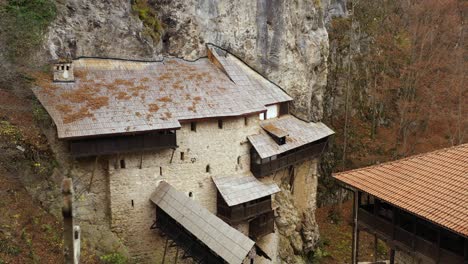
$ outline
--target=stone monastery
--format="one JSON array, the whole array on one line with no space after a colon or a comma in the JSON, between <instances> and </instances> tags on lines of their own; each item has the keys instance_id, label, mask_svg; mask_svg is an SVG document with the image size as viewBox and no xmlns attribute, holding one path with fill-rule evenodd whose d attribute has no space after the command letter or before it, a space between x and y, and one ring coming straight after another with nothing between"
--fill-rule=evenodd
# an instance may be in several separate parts
<instances>
[{"instance_id":1,"label":"stone monastery","mask_svg":"<svg viewBox=\"0 0 468 264\"><path fill-rule=\"evenodd\" d=\"M292 98L279 87L257 73L236 57L219 48L207 45L207 57L192 61L170 58L155 62L133 61L113 59L81 58L54 66L53 81L40 83L33 91L55 122L59 139L67 143L69 152L79 167L86 168L97 162L102 165L93 175L95 181L101 178L104 188L96 196L103 209L92 213L98 215L108 215L108 225L114 234L121 239L135 263L160 263L163 257L168 264L167 248L176 247L180 263L279 263L280 243L277 220L281 218L281 206L274 197L287 190L294 198L294 207L302 213L315 207L317 159L326 147L329 138L334 132L324 124L303 121L290 114L289 108ZM77 218L85 219L78 208Z\"/></svg>"}]
</instances>

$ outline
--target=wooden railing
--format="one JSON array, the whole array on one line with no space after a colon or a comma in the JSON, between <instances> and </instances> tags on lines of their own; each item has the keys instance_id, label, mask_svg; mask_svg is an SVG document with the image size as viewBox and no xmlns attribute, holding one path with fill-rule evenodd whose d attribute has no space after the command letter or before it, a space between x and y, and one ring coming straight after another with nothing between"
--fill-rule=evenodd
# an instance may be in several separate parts
<instances>
[{"instance_id":1,"label":"wooden railing","mask_svg":"<svg viewBox=\"0 0 468 264\"><path fill-rule=\"evenodd\" d=\"M92 156L116 154L125 153L147 151L165 148L177 147L176 136L176 132L164 134L162 133L139 134L135 135L119 136L84 139L70 141L70 151L72 156L76 158L79 157L88 157Z\"/></svg>"},{"instance_id":2,"label":"wooden railing","mask_svg":"<svg viewBox=\"0 0 468 264\"><path fill-rule=\"evenodd\" d=\"M275 159L270 158L266 161L262 161L259 165L252 157L251 162L251 172L257 177L261 177L269 175L277 171L288 167L314 157L318 157L322 152L326 146L327 142L311 144L305 147L301 148L297 150L292 150L284 153L280 155Z\"/></svg>"},{"instance_id":3,"label":"wooden railing","mask_svg":"<svg viewBox=\"0 0 468 264\"><path fill-rule=\"evenodd\" d=\"M271 204L271 200L269 199L257 203L251 204L242 204L230 207L223 206L218 203L217 214L222 218L226 220L231 223L240 222L257 216L263 214L272 210Z\"/></svg>"},{"instance_id":4,"label":"wooden railing","mask_svg":"<svg viewBox=\"0 0 468 264\"><path fill-rule=\"evenodd\" d=\"M358 225L366 229L369 229L393 244L402 249L409 252L414 252L423 257L435 262L438 258L440 263L463 264L463 256L458 255L455 253L438 247L436 243L431 242L421 237L387 221L359 207L358 216Z\"/></svg>"}]
</instances>

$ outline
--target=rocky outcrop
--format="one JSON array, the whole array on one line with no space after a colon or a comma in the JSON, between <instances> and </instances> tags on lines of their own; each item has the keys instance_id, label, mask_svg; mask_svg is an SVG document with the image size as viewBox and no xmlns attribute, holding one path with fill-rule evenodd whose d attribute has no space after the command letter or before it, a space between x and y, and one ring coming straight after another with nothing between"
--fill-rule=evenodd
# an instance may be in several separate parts
<instances>
[{"instance_id":1,"label":"rocky outcrop","mask_svg":"<svg viewBox=\"0 0 468 264\"><path fill-rule=\"evenodd\" d=\"M320 120L323 113L322 103L327 73L328 35L323 23L323 15L317 1L269 1L263 0L240 2L207 0L173 1L159 0L149 1L160 17L165 33L157 44L144 31L144 26L132 12L130 2L125 0L102 1L69 0L59 6L59 16L50 29L47 39L47 48L52 58L68 56L95 56L140 59L154 59L164 53L188 59L195 59L206 54L205 43L212 43L220 46L239 56L250 65L286 90L295 100L293 110L299 117L309 120Z\"/></svg>"},{"instance_id":2,"label":"rocky outcrop","mask_svg":"<svg viewBox=\"0 0 468 264\"><path fill-rule=\"evenodd\" d=\"M319 233L313 210L306 210L302 215L294 204L294 199L292 195L288 184L286 183L281 186L282 191L275 195L275 202L278 207L277 212L278 216L275 220L278 231L280 235L279 256L284 263L305 263L303 257L315 249L315 246L319 238Z\"/></svg>"}]
</instances>

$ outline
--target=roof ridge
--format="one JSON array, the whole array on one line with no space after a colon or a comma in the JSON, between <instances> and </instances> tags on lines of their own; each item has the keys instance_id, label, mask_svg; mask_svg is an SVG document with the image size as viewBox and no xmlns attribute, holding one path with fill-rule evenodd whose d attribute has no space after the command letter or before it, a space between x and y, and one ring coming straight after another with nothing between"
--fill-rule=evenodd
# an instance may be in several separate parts
<instances>
[{"instance_id":1,"label":"roof ridge","mask_svg":"<svg viewBox=\"0 0 468 264\"><path fill-rule=\"evenodd\" d=\"M377 167L398 163L405 161L414 159L419 158L422 156L426 156L431 155L438 153L445 152L451 150L461 148L465 148L465 146L468 150L468 143L464 143L459 145L447 147L444 148L418 154L409 156L399 159L383 162L384 163L375 164L359 168L333 173L333 175L337 176L342 174L349 173L362 170L368 170Z\"/></svg>"}]
</instances>

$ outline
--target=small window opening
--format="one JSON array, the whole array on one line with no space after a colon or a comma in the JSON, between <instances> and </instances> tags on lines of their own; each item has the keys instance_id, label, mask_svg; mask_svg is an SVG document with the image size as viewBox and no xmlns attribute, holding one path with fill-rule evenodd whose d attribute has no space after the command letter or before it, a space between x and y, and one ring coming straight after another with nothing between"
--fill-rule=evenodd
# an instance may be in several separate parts
<instances>
[{"instance_id":1,"label":"small window opening","mask_svg":"<svg viewBox=\"0 0 468 264\"><path fill-rule=\"evenodd\" d=\"M64 65L62 65L61 68L61 70L64 70Z\"/></svg>"},{"instance_id":2,"label":"small window opening","mask_svg":"<svg viewBox=\"0 0 468 264\"><path fill-rule=\"evenodd\" d=\"M223 128L223 120L218 120L218 128L221 129Z\"/></svg>"},{"instance_id":3,"label":"small window opening","mask_svg":"<svg viewBox=\"0 0 468 264\"><path fill-rule=\"evenodd\" d=\"M162 176L163 175L162 171L162 167L160 167L160 176Z\"/></svg>"},{"instance_id":4,"label":"small window opening","mask_svg":"<svg viewBox=\"0 0 468 264\"><path fill-rule=\"evenodd\" d=\"M125 169L126 167L125 160L121 159L123 160L120 160L120 168Z\"/></svg>"},{"instance_id":5,"label":"small window opening","mask_svg":"<svg viewBox=\"0 0 468 264\"><path fill-rule=\"evenodd\" d=\"M133 209L134 207L134 200L131 200L131 205Z\"/></svg>"},{"instance_id":6,"label":"small window opening","mask_svg":"<svg viewBox=\"0 0 468 264\"><path fill-rule=\"evenodd\" d=\"M237 164L240 164L241 156L238 156L237 159Z\"/></svg>"},{"instance_id":7,"label":"small window opening","mask_svg":"<svg viewBox=\"0 0 468 264\"><path fill-rule=\"evenodd\" d=\"M56 70L60 70L60 66L56 66Z\"/></svg>"},{"instance_id":8,"label":"small window opening","mask_svg":"<svg viewBox=\"0 0 468 264\"><path fill-rule=\"evenodd\" d=\"M211 169L209 163L206 167L206 172L209 173Z\"/></svg>"},{"instance_id":9,"label":"small window opening","mask_svg":"<svg viewBox=\"0 0 468 264\"><path fill-rule=\"evenodd\" d=\"M74 238L75 240L79 239L79 232L75 230L74 234Z\"/></svg>"},{"instance_id":10,"label":"small window opening","mask_svg":"<svg viewBox=\"0 0 468 264\"><path fill-rule=\"evenodd\" d=\"M244 117L244 122L245 126L248 126L248 117Z\"/></svg>"},{"instance_id":11,"label":"small window opening","mask_svg":"<svg viewBox=\"0 0 468 264\"><path fill-rule=\"evenodd\" d=\"M192 122L190 123L191 125L191 131L195 131L196 133L196 122Z\"/></svg>"},{"instance_id":12,"label":"small window opening","mask_svg":"<svg viewBox=\"0 0 468 264\"><path fill-rule=\"evenodd\" d=\"M67 65L66 68L66 70L69 70L70 66Z\"/></svg>"},{"instance_id":13,"label":"small window opening","mask_svg":"<svg viewBox=\"0 0 468 264\"><path fill-rule=\"evenodd\" d=\"M190 191L188 195L190 196L188 197L193 197L193 193L191 192Z\"/></svg>"},{"instance_id":14,"label":"small window opening","mask_svg":"<svg viewBox=\"0 0 468 264\"><path fill-rule=\"evenodd\" d=\"M180 159L183 160L185 159L184 154L184 152L181 152L180 155Z\"/></svg>"}]
</instances>

